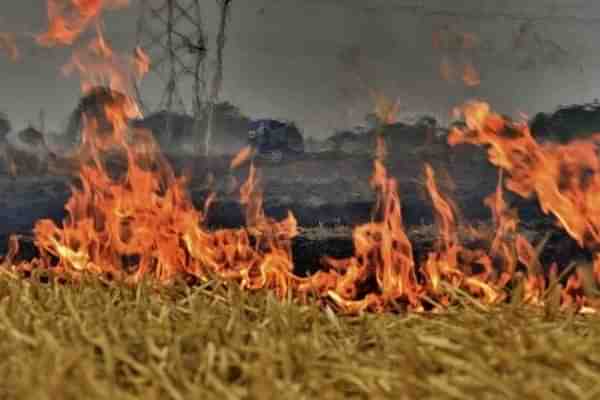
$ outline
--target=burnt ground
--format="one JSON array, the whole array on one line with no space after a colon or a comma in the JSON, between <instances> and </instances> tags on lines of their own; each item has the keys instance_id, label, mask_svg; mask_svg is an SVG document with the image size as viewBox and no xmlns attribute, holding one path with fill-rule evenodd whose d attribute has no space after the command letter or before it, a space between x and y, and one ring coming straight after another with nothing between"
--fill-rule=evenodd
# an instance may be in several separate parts
<instances>
[{"instance_id":1,"label":"burnt ground","mask_svg":"<svg viewBox=\"0 0 600 400\"><path fill-rule=\"evenodd\" d=\"M293 241L294 256L299 273L311 272L318 268L320 258L324 255L342 257L352 255L351 226L370 221L375 198L369 184L373 163L369 156L356 156L329 153L307 155L278 164L258 163L265 195L265 210L268 216L283 218L290 209L299 221L302 234ZM461 221L490 226L491 215L482 200L496 189L498 171L485 160L485 151L468 145L450 149L444 144L436 144L425 148L416 149L412 146L390 152L387 162L388 172L398 180L403 209L403 218L419 259L433 244L435 236L431 203L424 189L423 169L424 163L430 163L436 171L439 186L455 200ZM59 221L65 216L64 205L69 196L69 178L53 176L20 176L16 178L0 175L0 254L5 254L8 236L12 233L23 234L23 257L30 257L36 253L30 240L31 230L38 219L47 218ZM229 156L210 159L173 159L176 170L193 170L190 190L194 203L201 207L209 190L205 180L209 170L216 177L212 189L219 195L208 216L208 224L212 227L237 227L244 223L243 211L237 201L239 184L247 176L248 164L234 171L229 170ZM535 202L520 199L507 193L509 203L518 206L527 234L536 242L548 233L549 240L541 259L547 261L553 260L564 266L574 258L589 258L561 230L554 227L551 219L542 215Z\"/></svg>"}]
</instances>

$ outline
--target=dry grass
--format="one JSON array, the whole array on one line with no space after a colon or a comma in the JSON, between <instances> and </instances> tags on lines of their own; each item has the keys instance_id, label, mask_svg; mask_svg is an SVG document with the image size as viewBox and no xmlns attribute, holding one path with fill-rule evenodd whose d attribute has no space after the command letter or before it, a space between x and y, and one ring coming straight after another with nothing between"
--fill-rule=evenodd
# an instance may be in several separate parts
<instances>
[{"instance_id":1,"label":"dry grass","mask_svg":"<svg viewBox=\"0 0 600 400\"><path fill-rule=\"evenodd\" d=\"M0 398L5 399L223 399L344 399L348 398L379 399L507 399L592 399L600 397L600 323L599 317L561 314L509 305L487 311L467 305L443 315L366 315L356 317L339 317L330 311L278 301L266 293L245 294L235 287L177 285L169 289L154 289L146 285L135 288L108 286L93 280L76 286L19 279L6 275L0 278L0 377Z\"/></svg>"}]
</instances>

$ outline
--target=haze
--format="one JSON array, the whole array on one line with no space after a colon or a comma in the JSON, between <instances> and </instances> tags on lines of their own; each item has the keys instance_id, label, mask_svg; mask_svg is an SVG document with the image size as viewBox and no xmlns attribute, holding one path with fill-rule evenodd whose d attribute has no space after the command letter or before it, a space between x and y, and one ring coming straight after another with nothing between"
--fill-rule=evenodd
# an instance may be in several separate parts
<instances>
[{"instance_id":1,"label":"haze","mask_svg":"<svg viewBox=\"0 0 600 400\"><path fill-rule=\"evenodd\" d=\"M304 130L306 135L326 137L336 129L358 125L374 106L367 89L374 89L400 101L403 118L428 113L442 119L446 118L453 107L470 98L481 98L489 101L496 109L506 113L549 111L561 104L591 101L600 94L596 81L600 78L600 43L595 39L600 33L600 3L583 0L488 0L453 1L431 0L381 0L373 1L349 0L234 0L225 51L224 87L221 98L239 106L244 113L253 117L271 117L295 120ZM46 27L45 0L4 1L0 14L0 31L17 32L21 58L14 64L4 54L0 55L0 111L6 112L18 129L30 121L36 123L40 109L44 109L50 129L57 129L77 103L80 94L77 76L64 78L58 70L68 59L71 50L58 48L44 49L33 44L30 34L42 32ZM447 25L454 31L476 34L479 48L466 54L480 72L481 85L469 88L459 81L451 83L441 77L439 64L444 53L432 47L432 33ZM104 18L107 36L116 48L129 51L134 47L137 6L135 0L129 9L107 13ZM526 47L515 51L514 38L527 19L532 17L531 34L543 43L542 48ZM203 0L210 43L213 51L216 14L215 0ZM156 82L150 79L144 83L150 88L156 87Z\"/></svg>"}]
</instances>

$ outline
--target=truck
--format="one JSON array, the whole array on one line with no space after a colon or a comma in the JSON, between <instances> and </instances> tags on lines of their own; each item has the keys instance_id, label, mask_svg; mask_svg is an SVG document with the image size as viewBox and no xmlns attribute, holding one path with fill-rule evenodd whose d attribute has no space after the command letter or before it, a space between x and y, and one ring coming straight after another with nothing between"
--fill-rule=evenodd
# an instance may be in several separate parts
<instances>
[{"instance_id":1,"label":"truck","mask_svg":"<svg viewBox=\"0 0 600 400\"><path fill-rule=\"evenodd\" d=\"M260 119L251 121L250 120L248 132L248 143L254 150L254 157L259 160L277 163L301 156L304 152L304 140L301 132L295 124L290 122L271 119Z\"/></svg>"}]
</instances>

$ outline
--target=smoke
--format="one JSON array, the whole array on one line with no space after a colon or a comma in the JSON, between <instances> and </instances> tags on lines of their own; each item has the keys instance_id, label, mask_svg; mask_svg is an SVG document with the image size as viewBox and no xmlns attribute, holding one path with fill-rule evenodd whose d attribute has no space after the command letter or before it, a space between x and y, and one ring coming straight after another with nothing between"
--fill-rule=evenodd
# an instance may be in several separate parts
<instances>
[{"instance_id":1,"label":"smoke","mask_svg":"<svg viewBox=\"0 0 600 400\"><path fill-rule=\"evenodd\" d=\"M556 10L546 7L547 1L529 1L526 6L515 1L487 2L483 11L480 2L437 2L457 16L424 14L409 8L411 4L424 4L431 12L436 2L337 1L256 0L251 2L234 2L224 52L223 87L219 98L237 104L246 115L295 120L306 134L324 138L337 128L350 127L364 122L364 117L374 108L366 89L377 89L389 97L400 99L400 117L430 114L442 119L447 118L453 107L472 97L486 99L499 111L505 113L548 111L561 104L589 101L600 94L594 83L599 78L600 46L596 40L600 24L584 22L600 13L597 2L578 2L556 1ZM20 47L22 62L14 65L7 59L0 59L0 76L11 76L3 84L0 105L19 129L42 108L47 109L49 129L55 129L77 104L79 92L76 80L58 79L58 67L68 59L65 53ZM473 64L480 74L481 85L473 87L445 82L440 73L440 52L432 47L432 33L446 25L475 34L480 39L481 49L471 56ZM1 31L16 32L39 32L46 23L45 9L38 0L22 0L4 9ZM111 13L105 20L106 36L118 49L134 49L136 6L118 13ZM538 20L524 29L526 49L515 48L514 44L525 19L460 17L461 14L488 13L543 15L552 12L563 19ZM218 18L206 18L211 52L215 51ZM206 15L217 16L217 3L213 0L204 2ZM356 79L355 66L362 76L362 82ZM148 79L150 89L159 84Z\"/></svg>"}]
</instances>

